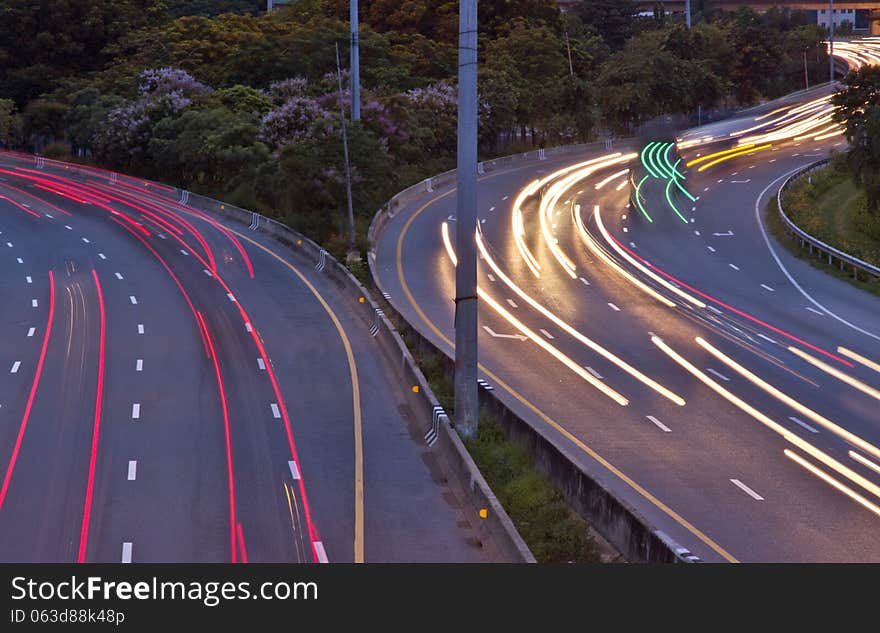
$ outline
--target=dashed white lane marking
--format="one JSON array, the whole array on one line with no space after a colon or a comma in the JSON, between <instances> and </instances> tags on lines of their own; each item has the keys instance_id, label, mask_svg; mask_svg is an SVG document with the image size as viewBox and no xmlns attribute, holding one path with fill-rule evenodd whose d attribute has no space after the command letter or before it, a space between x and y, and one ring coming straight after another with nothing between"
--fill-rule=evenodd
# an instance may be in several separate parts
<instances>
[{"instance_id":1,"label":"dashed white lane marking","mask_svg":"<svg viewBox=\"0 0 880 633\"><path fill-rule=\"evenodd\" d=\"M624 213L621 217L621 218L624 222L627 218L627 215L625 214Z\"/></svg>"},{"instance_id":2,"label":"dashed white lane marking","mask_svg":"<svg viewBox=\"0 0 880 633\"><path fill-rule=\"evenodd\" d=\"M99 258L103 260L105 260L107 259L106 256L102 253L98 253Z\"/></svg>"},{"instance_id":3,"label":"dashed white lane marking","mask_svg":"<svg viewBox=\"0 0 880 633\"><path fill-rule=\"evenodd\" d=\"M518 307L516 303L512 300L508 298L507 300L506 298L507 303L513 308L517 308Z\"/></svg>"},{"instance_id":4,"label":"dashed white lane marking","mask_svg":"<svg viewBox=\"0 0 880 633\"><path fill-rule=\"evenodd\" d=\"M30 276L26 276L26 281L28 284L32 284L32 277Z\"/></svg>"},{"instance_id":5,"label":"dashed white lane marking","mask_svg":"<svg viewBox=\"0 0 880 633\"><path fill-rule=\"evenodd\" d=\"M144 334L144 325L142 324L138 324L137 328L139 336Z\"/></svg>"},{"instance_id":6,"label":"dashed white lane marking","mask_svg":"<svg viewBox=\"0 0 880 633\"><path fill-rule=\"evenodd\" d=\"M23 262L22 258L18 257L20 258L17 258L17 263L22 264L23 264Z\"/></svg>"},{"instance_id":7,"label":"dashed white lane marking","mask_svg":"<svg viewBox=\"0 0 880 633\"><path fill-rule=\"evenodd\" d=\"M489 210L490 212L495 210L496 207L495 206L491 206Z\"/></svg>"},{"instance_id":8,"label":"dashed white lane marking","mask_svg":"<svg viewBox=\"0 0 880 633\"><path fill-rule=\"evenodd\" d=\"M54 216L48 213L45 213L45 216L50 219L54 219Z\"/></svg>"},{"instance_id":9,"label":"dashed white lane marking","mask_svg":"<svg viewBox=\"0 0 880 633\"><path fill-rule=\"evenodd\" d=\"M9 242L7 242L7 246L11 248L13 247L13 243Z\"/></svg>"},{"instance_id":10,"label":"dashed white lane marking","mask_svg":"<svg viewBox=\"0 0 880 633\"><path fill-rule=\"evenodd\" d=\"M506 195L502 198L502 200L506 200L510 197L507 195Z\"/></svg>"},{"instance_id":11,"label":"dashed white lane marking","mask_svg":"<svg viewBox=\"0 0 880 633\"><path fill-rule=\"evenodd\" d=\"M85 237L83 237L81 238L84 243L90 243L89 239Z\"/></svg>"},{"instance_id":12,"label":"dashed white lane marking","mask_svg":"<svg viewBox=\"0 0 880 633\"><path fill-rule=\"evenodd\" d=\"M130 295L130 300L133 305L137 305L137 303L138 303L136 298L134 295Z\"/></svg>"},{"instance_id":13,"label":"dashed white lane marking","mask_svg":"<svg viewBox=\"0 0 880 633\"><path fill-rule=\"evenodd\" d=\"M717 183L721 184L719 183L723 183L723 179L719 179L718 178Z\"/></svg>"},{"instance_id":14,"label":"dashed white lane marking","mask_svg":"<svg viewBox=\"0 0 880 633\"><path fill-rule=\"evenodd\" d=\"M671 432L671 429L661 422L655 417L651 415L647 415L646 418L654 424L664 432Z\"/></svg>"},{"instance_id":15,"label":"dashed white lane marking","mask_svg":"<svg viewBox=\"0 0 880 633\"><path fill-rule=\"evenodd\" d=\"M140 404L135 402L132 406L132 419L139 419L140 417Z\"/></svg>"},{"instance_id":16,"label":"dashed white lane marking","mask_svg":"<svg viewBox=\"0 0 880 633\"><path fill-rule=\"evenodd\" d=\"M777 162L776 161L777 159L776 160L775 158L768 161L771 163Z\"/></svg>"},{"instance_id":17,"label":"dashed white lane marking","mask_svg":"<svg viewBox=\"0 0 880 633\"><path fill-rule=\"evenodd\" d=\"M759 285L764 289L771 292L775 292L774 288L773 288L763 283Z\"/></svg>"},{"instance_id":18,"label":"dashed white lane marking","mask_svg":"<svg viewBox=\"0 0 880 633\"><path fill-rule=\"evenodd\" d=\"M772 339L772 338L761 333L757 333L757 336L773 344L778 344L776 340Z\"/></svg>"},{"instance_id":19,"label":"dashed white lane marking","mask_svg":"<svg viewBox=\"0 0 880 633\"><path fill-rule=\"evenodd\" d=\"M289 468L293 479L296 480L300 479L300 474L296 462L292 460L288 460Z\"/></svg>"},{"instance_id":20,"label":"dashed white lane marking","mask_svg":"<svg viewBox=\"0 0 880 633\"><path fill-rule=\"evenodd\" d=\"M707 305L707 308L717 314L721 315L722 313L722 311L712 305Z\"/></svg>"},{"instance_id":21,"label":"dashed white lane marking","mask_svg":"<svg viewBox=\"0 0 880 633\"><path fill-rule=\"evenodd\" d=\"M628 229L627 227L623 227L622 229L624 233L628 233Z\"/></svg>"},{"instance_id":22,"label":"dashed white lane marking","mask_svg":"<svg viewBox=\"0 0 880 633\"><path fill-rule=\"evenodd\" d=\"M68 225L65 225L65 228L68 230L72 230L72 227Z\"/></svg>"},{"instance_id":23,"label":"dashed white lane marking","mask_svg":"<svg viewBox=\"0 0 880 633\"><path fill-rule=\"evenodd\" d=\"M167 239L165 235L161 233L157 235L159 235L160 239L165 240Z\"/></svg>"},{"instance_id":24,"label":"dashed white lane marking","mask_svg":"<svg viewBox=\"0 0 880 633\"><path fill-rule=\"evenodd\" d=\"M697 236L700 236L701 234L699 230L694 230L694 234Z\"/></svg>"},{"instance_id":25,"label":"dashed white lane marking","mask_svg":"<svg viewBox=\"0 0 880 633\"><path fill-rule=\"evenodd\" d=\"M233 294L229 293L227 293L227 296L230 301L234 303L236 300Z\"/></svg>"},{"instance_id":26,"label":"dashed white lane marking","mask_svg":"<svg viewBox=\"0 0 880 633\"><path fill-rule=\"evenodd\" d=\"M136 362L136 371L138 372L142 372L143 370L143 359L137 359Z\"/></svg>"},{"instance_id":27,"label":"dashed white lane marking","mask_svg":"<svg viewBox=\"0 0 880 633\"><path fill-rule=\"evenodd\" d=\"M547 338L553 340L555 337L545 329L541 329L539 331Z\"/></svg>"},{"instance_id":28,"label":"dashed white lane marking","mask_svg":"<svg viewBox=\"0 0 880 633\"><path fill-rule=\"evenodd\" d=\"M740 269L739 267L734 264L730 263L729 266L730 267L735 270L739 271Z\"/></svg>"},{"instance_id":29,"label":"dashed white lane marking","mask_svg":"<svg viewBox=\"0 0 880 633\"><path fill-rule=\"evenodd\" d=\"M118 272L116 272L115 275L117 279L122 280L124 279L122 274Z\"/></svg>"},{"instance_id":30,"label":"dashed white lane marking","mask_svg":"<svg viewBox=\"0 0 880 633\"><path fill-rule=\"evenodd\" d=\"M579 279L584 285L589 286L590 284L590 282L586 279L583 277L579 277Z\"/></svg>"},{"instance_id":31,"label":"dashed white lane marking","mask_svg":"<svg viewBox=\"0 0 880 633\"><path fill-rule=\"evenodd\" d=\"M621 308L620 308L616 305L613 303L609 302L607 305L612 309L615 311L621 311Z\"/></svg>"},{"instance_id":32,"label":"dashed white lane marking","mask_svg":"<svg viewBox=\"0 0 880 633\"><path fill-rule=\"evenodd\" d=\"M809 306L806 306L805 309L814 313L820 316L824 316L824 314L820 311L813 308Z\"/></svg>"},{"instance_id":33,"label":"dashed white lane marking","mask_svg":"<svg viewBox=\"0 0 880 633\"><path fill-rule=\"evenodd\" d=\"M710 189L709 188L708 186L704 188L704 192L706 192Z\"/></svg>"},{"instance_id":34,"label":"dashed white lane marking","mask_svg":"<svg viewBox=\"0 0 880 633\"><path fill-rule=\"evenodd\" d=\"M248 322L246 322L245 325L246 331L250 333L254 331L253 330L251 324Z\"/></svg>"},{"instance_id":35,"label":"dashed white lane marking","mask_svg":"<svg viewBox=\"0 0 880 633\"><path fill-rule=\"evenodd\" d=\"M27 334L27 337L33 337L35 332L35 327L30 327Z\"/></svg>"},{"instance_id":36,"label":"dashed white lane marking","mask_svg":"<svg viewBox=\"0 0 880 633\"><path fill-rule=\"evenodd\" d=\"M744 492L754 499L758 501L762 501L765 499L763 497L736 478L729 481L739 488Z\"/></svg>"},{"instance_id":37,"label":"dashed white lane marking","mask_svg":"<svg viewBox=\"0 0 880 633\"><path fill-rule=\"evenodd\" d=\"M279 419L281 418L281 414L278 405L275 403L271 403L270 408L271 406L272 413L274 418Z\"/></svg>"},{"instance_id":38,"label":"dashed white lane marking","mask_svg":"<svg viewBox=\"0 0 880 633\"><path fill-rule=\"evenodd\" d=\"M315 541L314 546L315 550L319 563L325 563L325 564L329 562L323 545L321 541Z\"/></svg>"},{"instance_id":39,"label":"dashed white lane marking","mask_svg":"<svg viewBox=\"0 0 880 633\"><path fill-rule=\"evenodd\" d=\"M203 269L203 271L207 276L212 277L213 277L213 275L211 271L207 269Z\"/></svg>"},{"instance_id":40,"label":"dashed white lane marking","mask_svg":"<svg viewBox=\"0 0 880 633\"><path fill-rule=\"evenodd\" d=\"M189 255L188 254L188 252L186 250L182 249L180 249L181 254L185 256Z\"/></svg>"},{"instance_id":41,"label":"dashed white lane marking","mask_svg":"<svg viewBox=\"0 0 880 633\"><path fill-rule=\"evenodd\" d=\"M266 368L265 364L262 358L258 356L257 361L257 363L260 370L265 370Z\"/></svg>"},{"instance_id":42,"label":"dashed white lane marking","mask_svg":"<svg viewBox=\"0 0 880 633\"><path fill-rule=\"evenodd\" d=\"M601 374L600 374L590 366L584 366L584 370L585 369L595 377L600 380L603 380L603 378Z\"/></svg>"},{"instance_id":43,"label":"dashed white lane marking","mask_svg":"<svg viewBox=\"0 0 880 633\"><path fill-rule=\"evenodd\" d=\"M128 464L127 481L136 481L137 465L137 460L129 460Z\"/></svg>"},{"instance_id":44,"label":"dashed white lane marking","mask_svg":"<svg viewBox=\"0 0 880 633\"><path fill-rule=\"evenodd\" d=\"M707 368L707 372L711 373L720 379L726 382L728 382L730 379L726 376L715 370L711 368Z\"/></svg>"},{"instance_id":45,"label":"dashed white lane marking","mask_svg":"<svg viewBox=\"0 0 880 633\"><path fill-rule=\"evenodd\" d=\"M122 552L121 563L131 563L132 557L132 542L124 542L122 548Z\"/></svg>"},{"instance_id":46,"label":"dashed white lane marking","mask_svg":"<svg viewBox=\"0 0 880 633\"><path fill-rule=\"evenodd\" d=\"M789 416L789 419L793 422L804 428L810 432L815 434L820 432L817 429L813 427L799 419L793 416Z\"/></svg>"},{"instance_id":47,"label":"dashed white lane marking","mask_svg":"<svg viewBox=\"0 0 880 633\"><path fill-rule=\"evenodd\" d=\"M33 299L32 302L32 307L37 308L38 306L38 301L37 299Z\"/></svg>"},{"instance_id":48,"label":"dashed white lane marking","mask_svg":"<svg viewBox=\"0 0 880 633\"><path fill-rule=\"evenodd\" d=\"M14 374L18 372L21 362L19 361L15 361L12 366L10 372Z\"/></svg>"},{"instance_id":49,"label":"dashed white lane marking","mask_svg":"<svg viewBox=\"0 0 880 633\"><path fill-rule=\"evenodd\" d=\"M713 253L716 252L715 248L711 246L707 246L707 249L711 252Z\"/></svg>"},{"instance_id":50,"label":"dashed white lane marking","mask_svg":"<svg viewBox=\"0 0 880 633\"><path fill-rule=\"evenodd\" d=\"M488 278L491 282L495 282L496 280L496 278L490 273L488 273Z\"/></svg>"}]
</instances>

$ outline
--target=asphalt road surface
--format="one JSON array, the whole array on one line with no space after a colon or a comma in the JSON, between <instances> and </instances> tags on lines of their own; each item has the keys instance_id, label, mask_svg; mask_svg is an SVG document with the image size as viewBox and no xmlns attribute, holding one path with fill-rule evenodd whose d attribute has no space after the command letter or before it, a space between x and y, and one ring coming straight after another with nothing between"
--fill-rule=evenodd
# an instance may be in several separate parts
<instances>
[{"instance_id":1,"label":"asphalt road surface","mask_svg":"<svg viewBox=\"0 0 880 633\"><path fill-rule=\"evenodd\" d=\"M53 163L35 166L34 158L2 153L0 160L0 471L0 560L30 562L140 562L483 561L488 554L477 546L452 492L442 485L420 437L406 395L363 323L333 285L281 244L232 224L227 226L189 206L178 204L166 189L130 178Z\"/></svg>"}]
</instances>

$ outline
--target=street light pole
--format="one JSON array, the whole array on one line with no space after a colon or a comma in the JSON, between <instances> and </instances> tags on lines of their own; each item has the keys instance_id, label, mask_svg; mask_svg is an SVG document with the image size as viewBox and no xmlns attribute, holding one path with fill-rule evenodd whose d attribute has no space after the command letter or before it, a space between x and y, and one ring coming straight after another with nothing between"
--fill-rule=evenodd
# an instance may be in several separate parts
<instances>
[{"instance_id":1,"label":"street light pole","mask_svg":"<svg viewBox=\"0 0 880 633\"><path fill-rule=\"evenodd\" d=\"M358 0L350 0L350 75L352 99L351 112L351 118L352 122L356 122L360 120L360 87L359 64Z\"/></svg>"},{"instance_id":2,"label":"street light pole","mask_svg":"<svg viewBox=\"0 0 880 633\"><path fill-rule=\"evenodd\" d=\"M686 26L689 30L691 27L691 0L685 0L685 8Z\"/></svg>"},{"instance_id":3,"label":"street light pole","mask_svg":"<svg viewBox=\"0 0 880 633\"><path fill-rule=\"evenodd\" d=\"M478 421L477 363L477 290L475 234L477 222L476 206L477 154L477 0L460 0L459 24L457 154L457 203L456 244L457 256L455 302L455 358L454 391L456 429L465 437L476 436Z\"/></svg>"},{"instance_id":4,"label":"street light pole","mask_svg":"<svg viewBox=\"0 0 880 633\"><path fill-rule=\"evenodd\" d=\"M829 38L829 81L833 86L834 78L834 62L833 58L834 42L834 33L835 29L834 20L834 10L833 8L834 4L833 0L829 0L830 37Z\"/></svg>"},{"instance_id":5,"label":"street light pole","mask_svg":"<svg viewBox=\"0 0 880 633\"><path fill-rule=\"evenodd\" d=\"M808 73L807 58L806 54L809 47L805 47L803 50L804 67L805 85L805 89L809 89Z\"/></svg>"},{"instance_id":6,"label":"street light pole","mask_svg":"<svg viewBox=\"0 0 880 633\"><path fill-rule=\"evenodd\" d=\"M344 156L344 163L346 182L347 204L349 231L349 250L347 259L357 259L358 255L356 245L351 182L350 167L347 137L342 86L341 69L339 59L339 50L338 43L335 43L338 87L338 96L340 109L341 127Z\"/></svg>"}]
</instances>

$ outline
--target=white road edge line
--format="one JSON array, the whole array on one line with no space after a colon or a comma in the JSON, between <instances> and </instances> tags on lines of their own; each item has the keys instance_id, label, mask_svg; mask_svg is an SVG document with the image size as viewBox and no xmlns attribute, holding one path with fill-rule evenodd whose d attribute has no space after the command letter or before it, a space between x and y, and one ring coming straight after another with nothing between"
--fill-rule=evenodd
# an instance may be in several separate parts
<instances>
[{"instance_id":1,"label":"white road edge line","mask_svg":"<svg viewBox=\"0 0 880 633\"><path fill-rule=\"evenodd\" d=\"M821 304L800 286L784 265L771 243L767 231L761 218L761 201L767 192L778 182L806 166L802 165L784 174L767 185L758 196L755 202L755 217L767 247L778 266L786 277L805 298L818 308L835 319L858 332L874 339L880 341L880 335L865 330L844 319Z\"/></svg>"}]
</instances>

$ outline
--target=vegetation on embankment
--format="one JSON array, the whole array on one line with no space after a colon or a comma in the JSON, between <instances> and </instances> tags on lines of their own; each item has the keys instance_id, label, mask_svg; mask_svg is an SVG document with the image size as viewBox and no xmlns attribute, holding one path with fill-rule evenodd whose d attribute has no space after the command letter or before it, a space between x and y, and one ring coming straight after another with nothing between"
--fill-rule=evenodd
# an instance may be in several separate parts
<instances>
[{"instance_id":1,"label":"vegetation on embankment","mask_svg":"<svg viewBox=\"0 0 880 633\"><path fill-rule=\"evenodd\" d=\"M561 491L544 474L537 470L527 450L506 438L499 422L483 411L480 416L477 437L465 441L465 445L488 483L539 563L601 563L600 549L590 532L589 524L580 517L566 501ZM429 354L414 355L433 391L450 416L454 416L453 403L453 386L446 374L444 358L437 351Z\"/></svg>"},{"instance_id":2,"label":"vegetation on embankment","mask_svg":"<svg viewBox=\"0 0 880 633\"><path fill-rule=\"evenodd\" d=\"M867 197L863 189L855 183L847 166L845 155L837 155L828 166L798 179L788 188L783 197L783 206L786 214L793 223L804 231L831 246L874 265L880 265L880 216L868 211ZM838 261L830 265L825 257L817 253L811 255L808 249L802 247L799 240L786 231L779 216L777 200L774 195L768 202L765 211L766 224L771 233L794 255L825 271L862 289L880 295L880 281L862 274L856 278L850 266L841 270Z\"/></svg>"}]
</instances>

